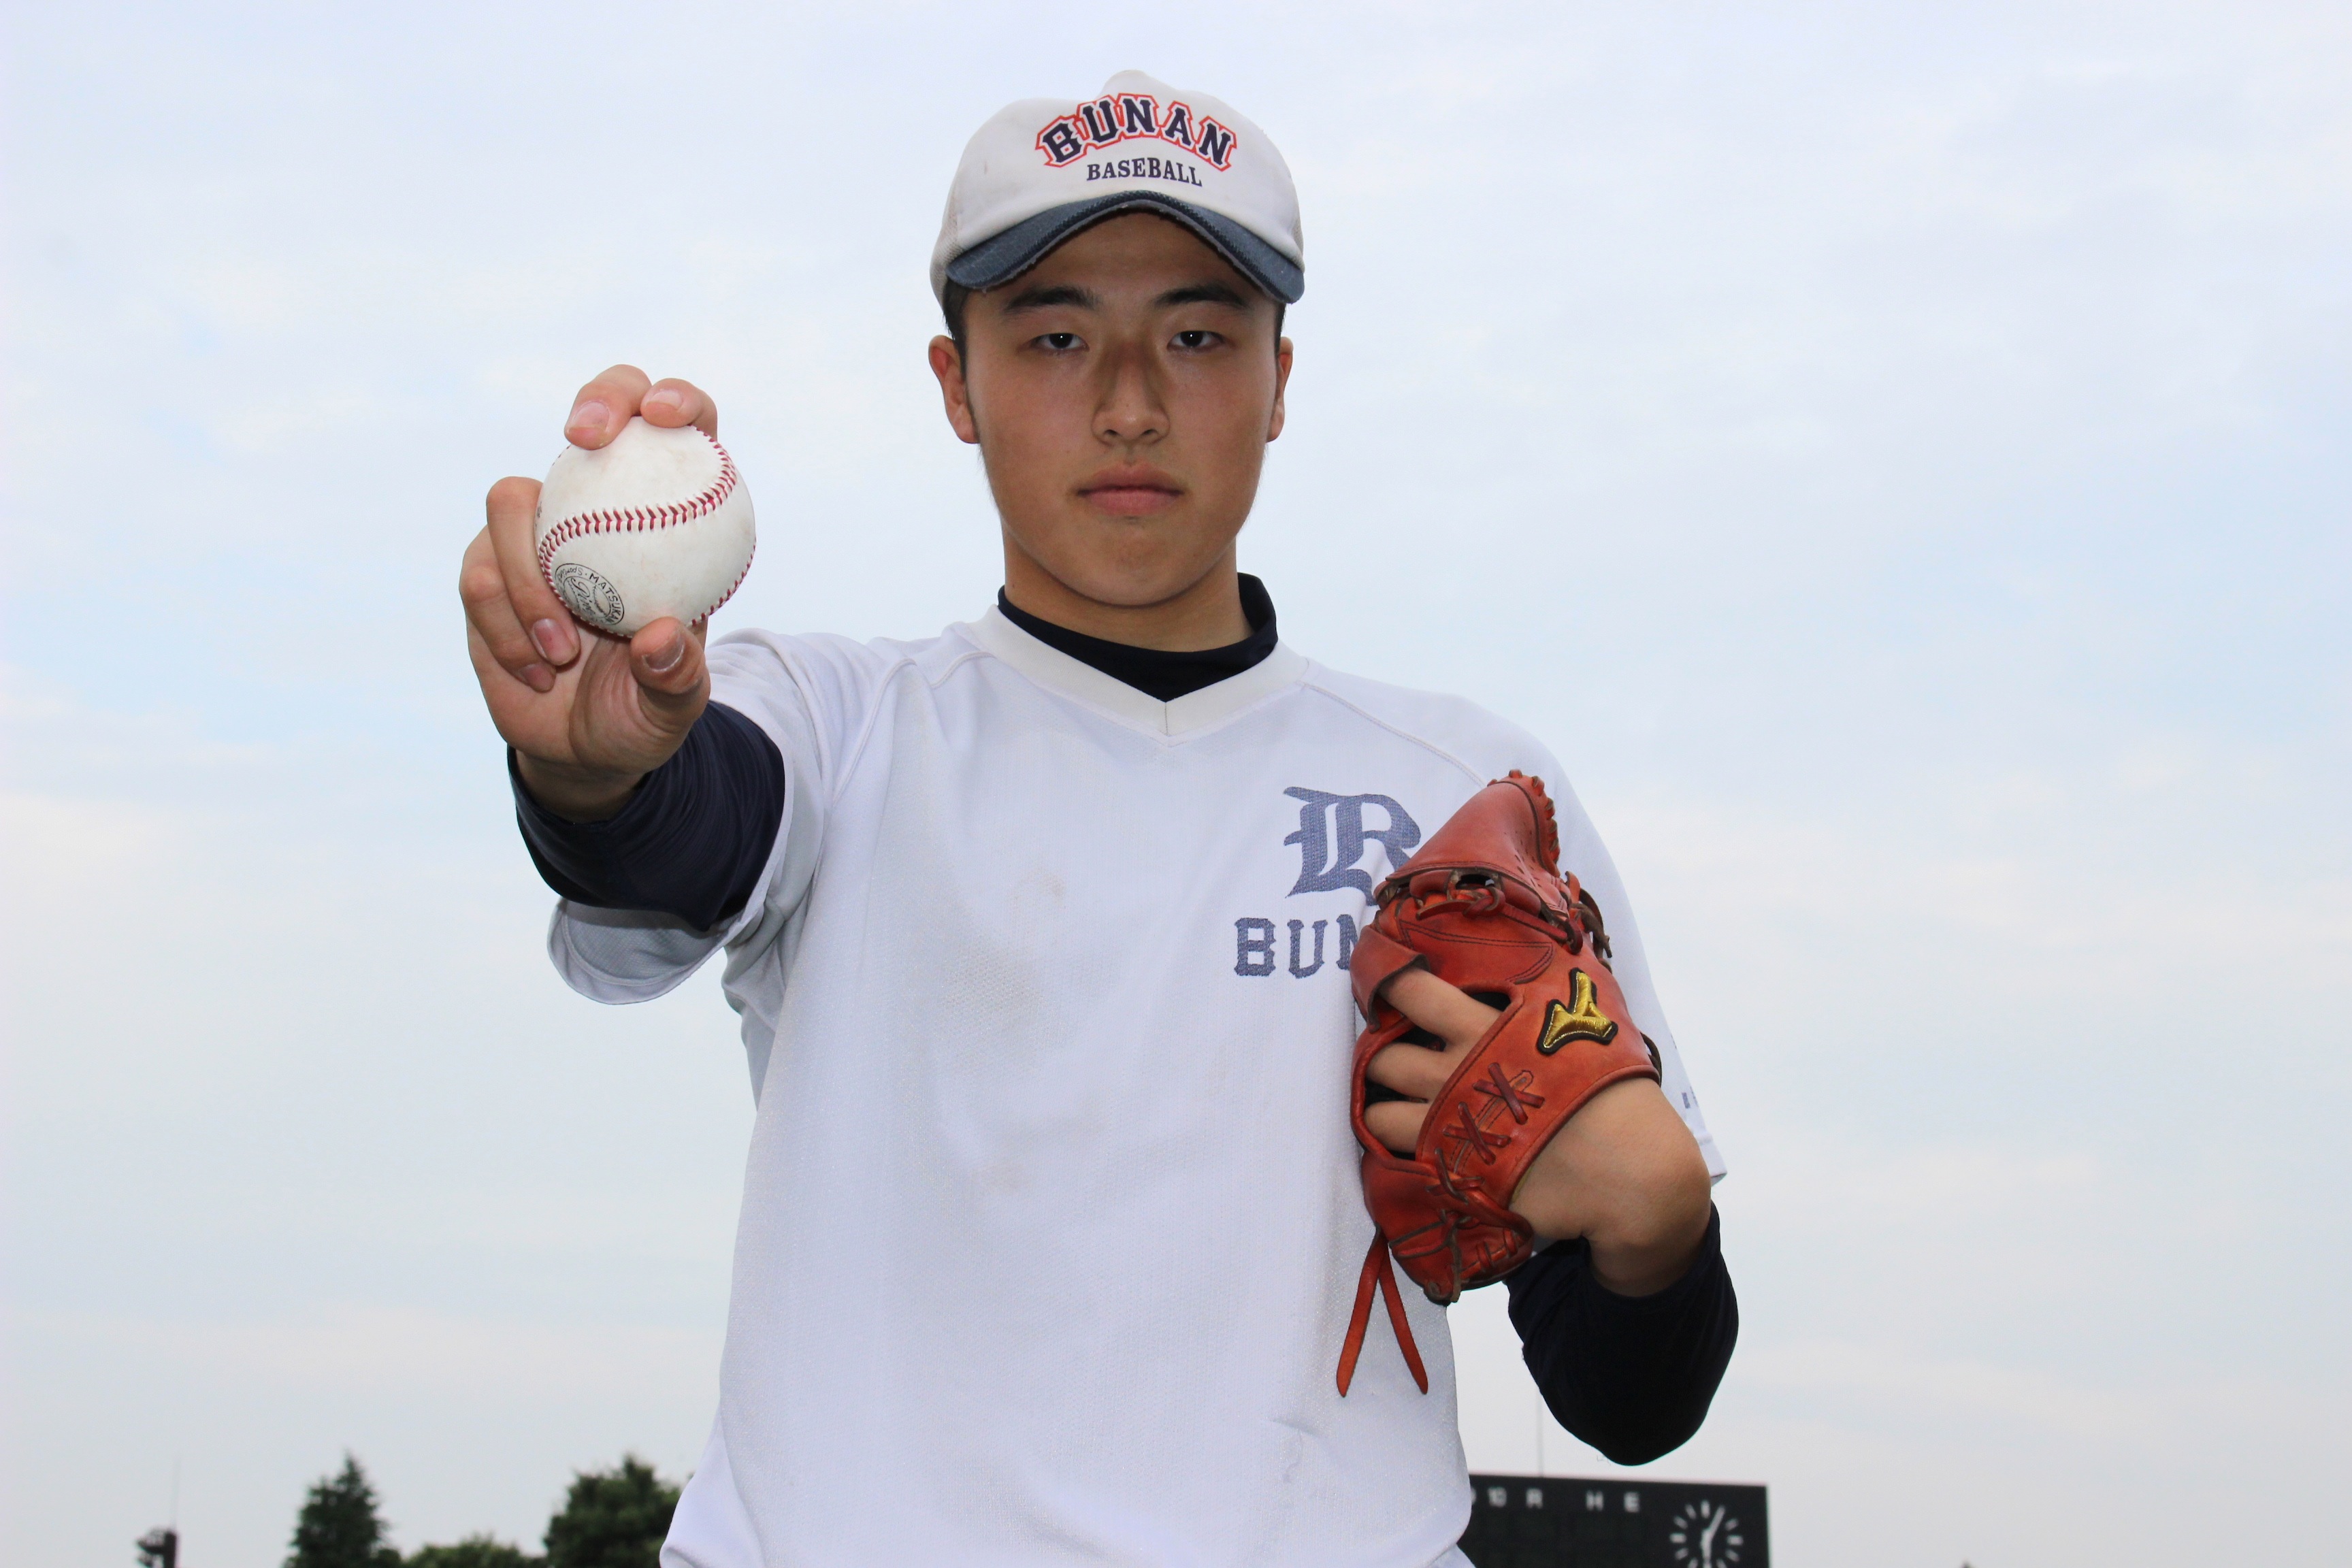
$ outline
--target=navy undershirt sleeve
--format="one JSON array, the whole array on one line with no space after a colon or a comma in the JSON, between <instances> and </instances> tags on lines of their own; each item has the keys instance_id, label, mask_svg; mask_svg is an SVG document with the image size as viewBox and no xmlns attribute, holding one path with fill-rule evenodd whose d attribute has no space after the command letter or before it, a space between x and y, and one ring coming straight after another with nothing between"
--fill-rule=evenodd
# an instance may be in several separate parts
<instances>
[{"instance_id":1,"label":"navy undershirt sleeve","mask_svg":"<svg viewBox=\"0 0 2352 1568\"><path fill-rule=\"evenodd\" d=\"M757 724L733 709L714 701L709 704L676 754L646 775L621 813L602 822L572 823L547 811L525 788L510 749L509 763L521 835L542 879L562 898L591 906L667 913L699 930L713 927L743 910L769 858L782 822L786 786L783 761L774 743Z\"/></svg>"},{"instance_id":2,"label":"navy undershirt sleeve","mask_svg":"<svg viewBox=\"0 0 2352 1568\"><path fill-rule=\"evenodd\" d=\"M1524 1358L1549 1410L1565 1429L1620 1465L1645 1464L1678 1447L1699 1429L1727 1366L1738 1334L1738 1304L1720 1245L1720 1214L1712 1214L1698 1256L1680 1281L1654 1295L1632 1299L1610 1291L1591 1274L1588 1246L1581 1241L1555 1243L1508 1277L1509 1316L1522 1341Z\"/></svg>"}]
</instances>

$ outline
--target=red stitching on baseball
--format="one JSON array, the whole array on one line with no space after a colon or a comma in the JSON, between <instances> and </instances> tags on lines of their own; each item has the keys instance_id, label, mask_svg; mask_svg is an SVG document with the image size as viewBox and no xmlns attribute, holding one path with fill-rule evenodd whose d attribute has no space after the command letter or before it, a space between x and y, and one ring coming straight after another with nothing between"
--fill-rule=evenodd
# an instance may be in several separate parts
<instances>
[{"instance_id":1,"label":"red stitching on baseball","mask_svg":"<svg viewBox=\"0 0 2352 1568\"><path fill-rule=\"evenodd\" d=\"M749 574L752 557L756 555L756 538L753 542L751 554L748 555L744 567L736 579L719 597L716 602L692 619L698 620L706 619L730 599Z\"/></svg>"},{"instance_id":2,"label":"red stitching on baseball","mask_svg":"<svg viewBox=\"0 0 2352 1568\"><path fill-rule=\"evenodd\" d=\"M551 562L555 552L572 540L592 533L667 527L689 521L712 512L731 495L740 481L730 454L709 434L698 431L719 455L721 467L718 480L689 500L652 508L635 508L593 511L566 518L554 526L538 546L539 560L551 592L553 588Z\"/></svg>"}]
</instances>

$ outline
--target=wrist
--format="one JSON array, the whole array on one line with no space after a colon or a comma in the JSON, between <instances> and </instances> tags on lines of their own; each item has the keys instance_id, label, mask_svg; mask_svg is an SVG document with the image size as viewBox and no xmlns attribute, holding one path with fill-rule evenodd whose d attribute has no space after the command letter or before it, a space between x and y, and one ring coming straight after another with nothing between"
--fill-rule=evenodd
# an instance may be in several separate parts
<instances>
[{"instance_id":1,"label":"wrist","mask_svg":"<svg viewBox=\"0 0 2352 1568\"><path fill-rule=\"evenodd\" d=\"M626 805L646 775L642 773L590 768L538 759L518 751L513 753L517 776L532 799L552 815L572 822L594 822L615 816Z\"/></svg>"}]
</instances>

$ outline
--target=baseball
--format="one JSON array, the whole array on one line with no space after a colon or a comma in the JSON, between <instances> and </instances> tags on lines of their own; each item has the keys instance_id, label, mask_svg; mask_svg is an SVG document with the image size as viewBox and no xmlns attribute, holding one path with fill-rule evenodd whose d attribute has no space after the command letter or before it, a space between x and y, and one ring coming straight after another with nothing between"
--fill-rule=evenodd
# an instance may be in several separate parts
<instances>
[{"instance_id":1,"label":"baseball","mask_svg":"<svg viewBox=\"0 0 2352 1568\"><path fill-rule=\"evenodd\" d=\"M595 451L567 445L546 475L534 521L534 544L543 576L577 619L594 629L625 638L666 615L690 623L708 616L728 600L749 571L755 547L753 507L730 458L716 439L694 427L663 428L634 416L608 445Z\"/></svg>"}]
</instances>

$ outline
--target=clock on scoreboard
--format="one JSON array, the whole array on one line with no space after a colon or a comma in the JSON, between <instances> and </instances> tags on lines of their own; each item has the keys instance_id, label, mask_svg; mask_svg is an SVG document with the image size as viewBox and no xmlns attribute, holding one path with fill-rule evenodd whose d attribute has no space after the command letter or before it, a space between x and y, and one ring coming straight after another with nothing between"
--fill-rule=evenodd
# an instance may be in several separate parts
<instances>
[{"instance_id":1,"label":"clock on scoreboard","mask_svg":"<svg viewBox=\"0 0 2352 1568\"><path fill-rule=\"evenodd\" d=\"M1769 1568L1765 1487L1757 1485L1651 1481L1646 1479L1473 1475L1474 1507L1460 1545L1475 1568Z\"/></svg>"}]
</instances>

